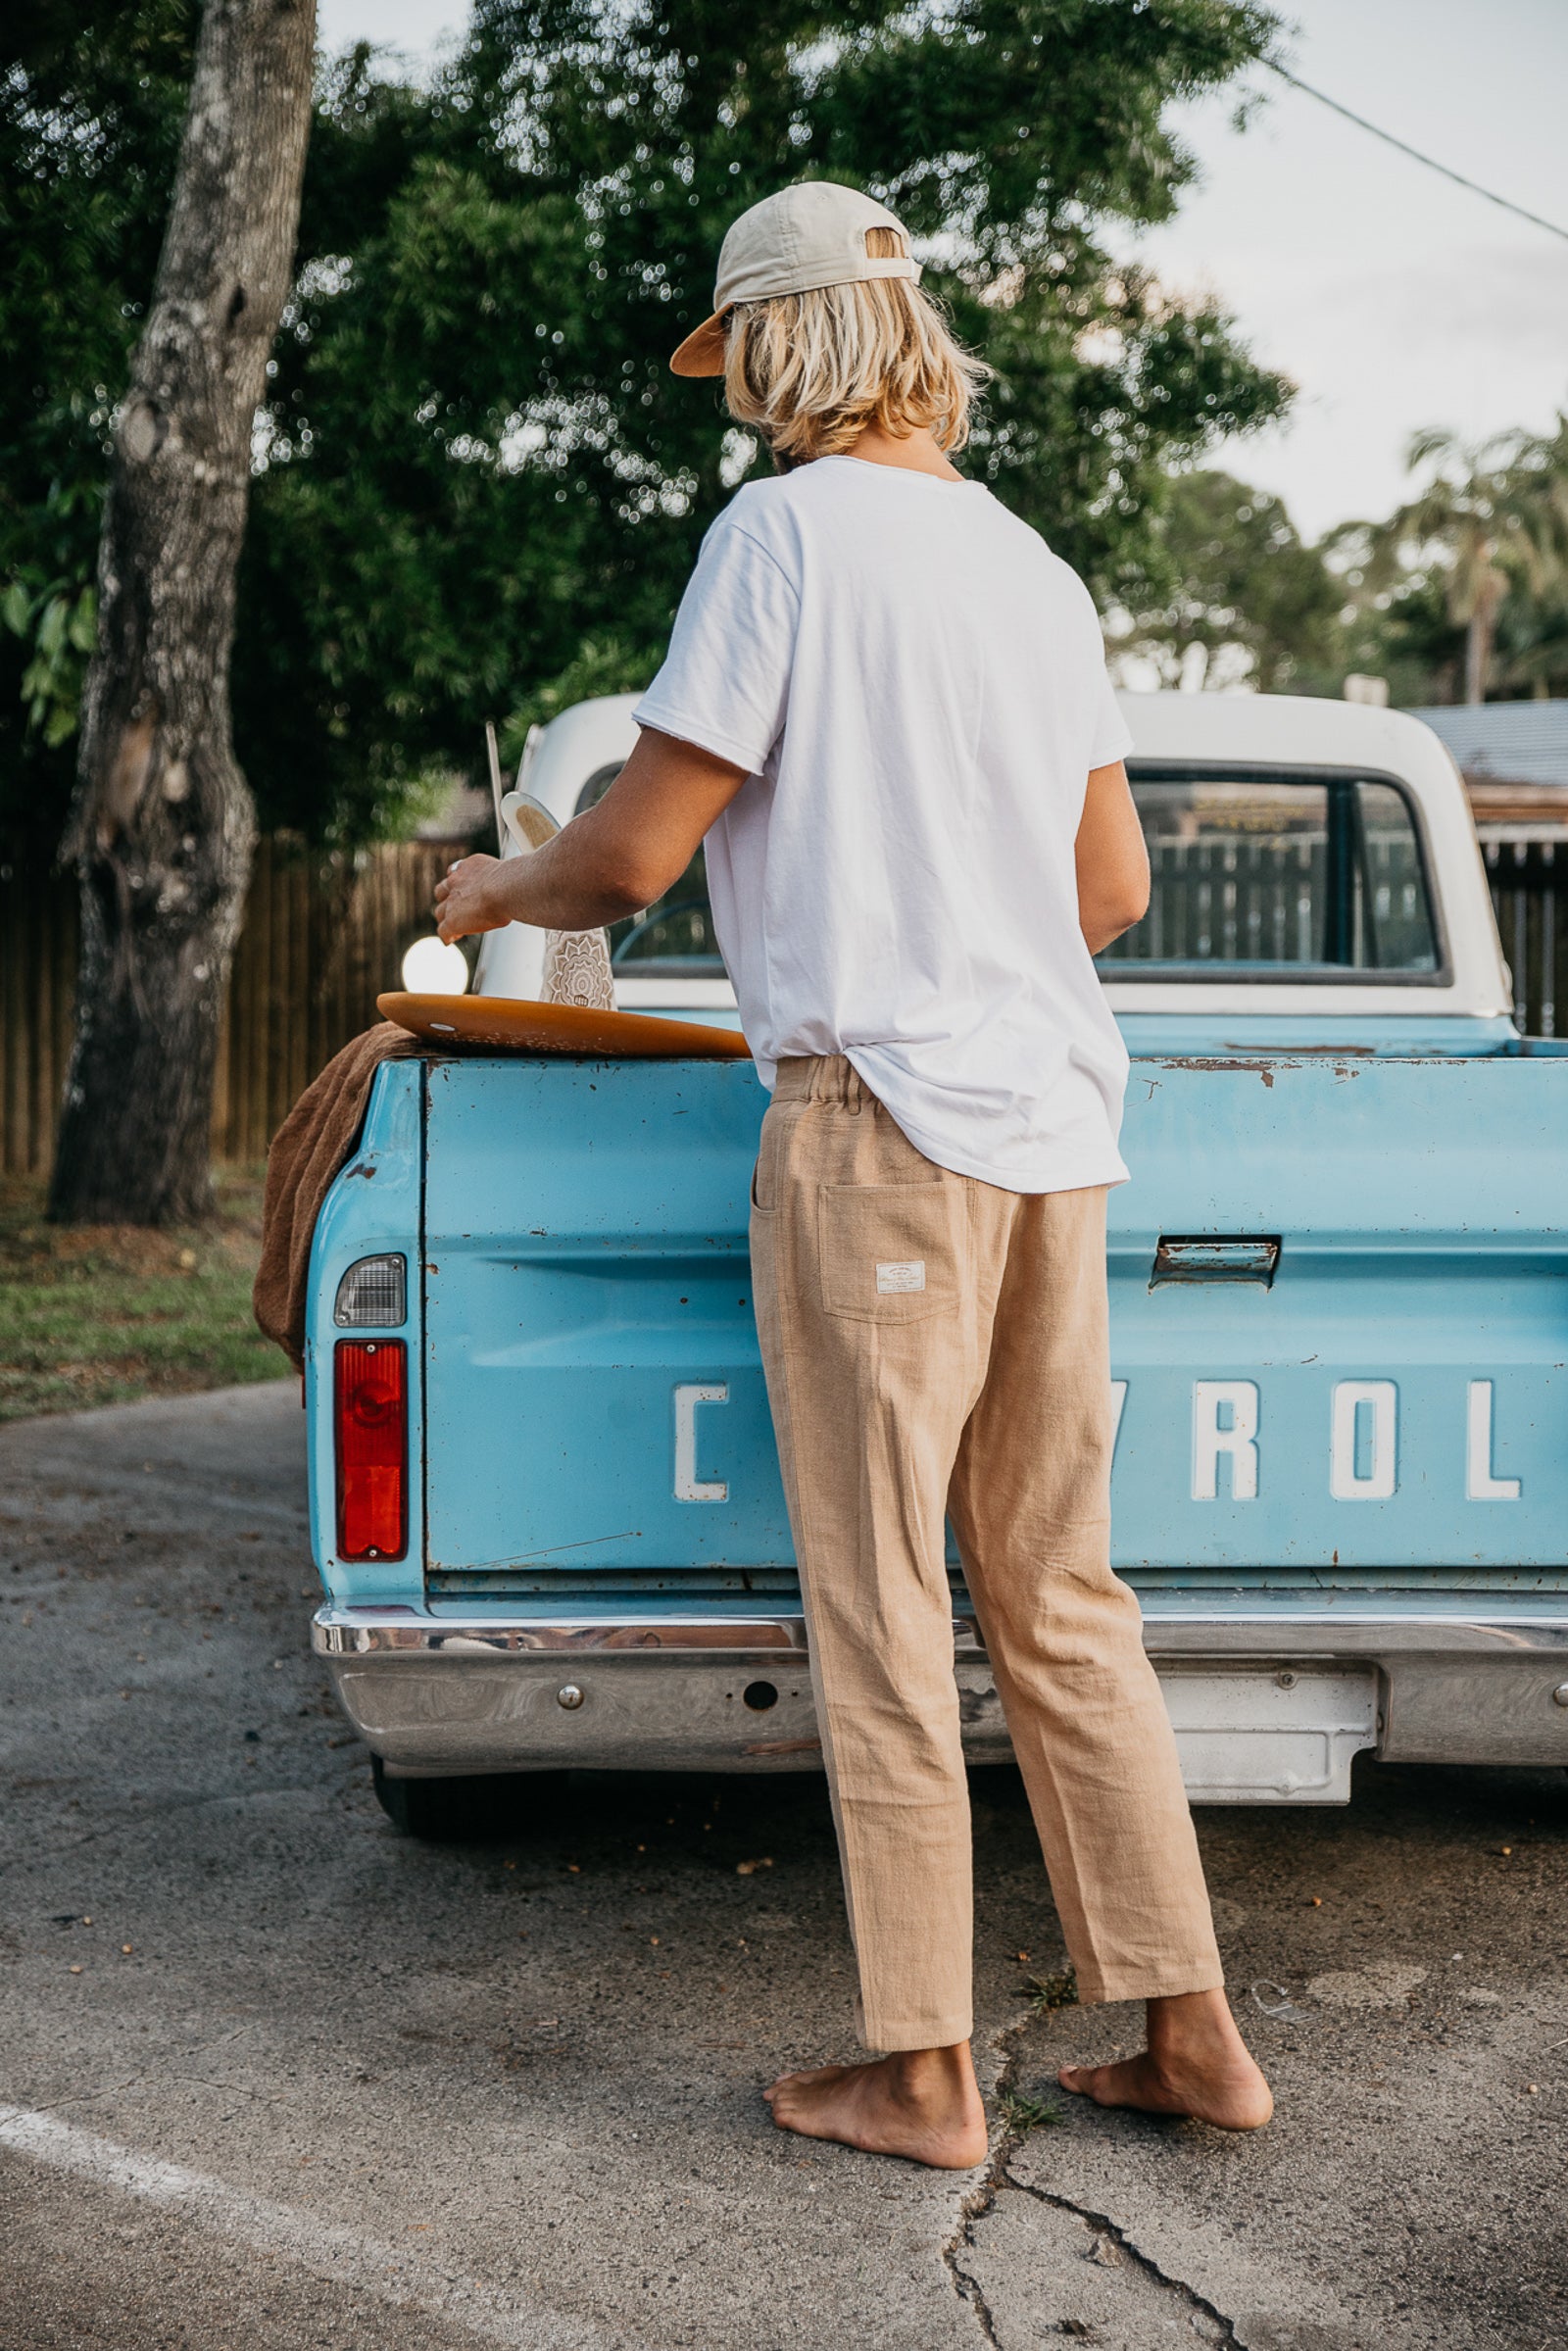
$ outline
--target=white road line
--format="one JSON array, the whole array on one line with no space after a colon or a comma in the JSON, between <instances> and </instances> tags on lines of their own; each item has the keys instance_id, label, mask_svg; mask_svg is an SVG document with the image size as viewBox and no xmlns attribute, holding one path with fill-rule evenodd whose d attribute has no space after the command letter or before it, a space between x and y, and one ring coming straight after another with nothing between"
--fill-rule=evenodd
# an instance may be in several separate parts
<instances>
[{"instance_id":1,"label":"white road line","mask_svg":"<svg viewBox=\"0 0 1568 2351\"><path fill-rule=\"evenodd\" d=\"M464 2277L337 2224L325 2222L172 2163L153 2158L74 2127L50 2114L0 2103L0 2147L178 2212L232 2242L286 2260L334 2285L368 2295L387 2305L435 2317L480 2340L512 2347L512 2351L642 2351L639 2337L608 2335L601 2327L528 2305L503 2289Z\"/></svg>"}]
</instances>

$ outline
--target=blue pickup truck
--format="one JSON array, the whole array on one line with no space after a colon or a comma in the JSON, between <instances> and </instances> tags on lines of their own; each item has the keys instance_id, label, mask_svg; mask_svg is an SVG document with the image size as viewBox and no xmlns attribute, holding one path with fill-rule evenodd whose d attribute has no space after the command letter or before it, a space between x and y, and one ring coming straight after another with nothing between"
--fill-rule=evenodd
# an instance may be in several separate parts
<instances>
[{"instance_id":1,"label":"blue pickup truck","mask_svg":"<svg viewBox=\"0 0 1568 2351\"><path fill-rule=\"evenodd\" d=\"M1354 1754L1466 1763L1568 1764L1568 1058L1519 1034L1466 799L1447 754L1417 721L1365 707L1268 697L1129 696L1130 769L1154 870L1151 910L1101 966L1133 1058L1123 1144L1133 1180L1110 1197L1116 1564L1137 1591L1195 1802L1345 1802ZM765 1098L749 1060L611 1061L466 1053L383 1065L356 1152L324 1203L314 1244L308 1371L314 1539L325 1597L312 1628L395 1821L434 1835L494 1776L571 1767L787 1771L820 1766L798 1587L754 1327L747 1251L748 1185ZM612 938L620 1005L735 1025L699 857L670 898ZM629 696L576 707L531 744L523 786L564 822L606 789L633 743ZM971 1756L1005 1758L1007 1735L955 1553L952 1563L955 1664ZM543 941L517 926L487 938L474 987L492 996L537 996Z\"/></svg>"}]
</instances>

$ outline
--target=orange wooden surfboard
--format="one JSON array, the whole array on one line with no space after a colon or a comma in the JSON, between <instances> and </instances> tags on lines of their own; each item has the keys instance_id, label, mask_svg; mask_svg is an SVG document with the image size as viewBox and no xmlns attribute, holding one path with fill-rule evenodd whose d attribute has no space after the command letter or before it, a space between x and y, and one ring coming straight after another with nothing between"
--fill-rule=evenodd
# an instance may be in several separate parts
<instances>
[{"instance_id":1,"label":"orange wooden surfboard","mask_svg":"<svg viewBox=\"0 0 1568 2351\"><path fill-rule=\"evenodd\" d=\"M537 1001L479 996L388 992L376 999L382 1017L434 1044L454 1043L502 1051L555 1053L600 1058L750 1058L749 1047L739 1032L692 1022Z\"/></svg>"}]
</instances>

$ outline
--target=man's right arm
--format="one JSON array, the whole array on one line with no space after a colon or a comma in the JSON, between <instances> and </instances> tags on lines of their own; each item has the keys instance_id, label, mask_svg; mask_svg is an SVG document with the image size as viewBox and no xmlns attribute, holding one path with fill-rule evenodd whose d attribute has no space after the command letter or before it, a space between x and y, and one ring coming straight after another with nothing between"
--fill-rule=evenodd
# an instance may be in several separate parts
<instances>
[{"instance_id":1,"label":"man's right arm","mask_svg":"<svg viewBox=\"0 0 1568 2351\"><path fill-rule=\"evenodd\" d=\"M655 905L685 870L706 833L747 779L744 768L647 726L620 774L599 803L565 826L556 838L526 857L504 860L477 855L456 863L435 891L440 937L448 942L519 920L539 927L574 930L599 926Z\"/></svg>"}]
</instances>

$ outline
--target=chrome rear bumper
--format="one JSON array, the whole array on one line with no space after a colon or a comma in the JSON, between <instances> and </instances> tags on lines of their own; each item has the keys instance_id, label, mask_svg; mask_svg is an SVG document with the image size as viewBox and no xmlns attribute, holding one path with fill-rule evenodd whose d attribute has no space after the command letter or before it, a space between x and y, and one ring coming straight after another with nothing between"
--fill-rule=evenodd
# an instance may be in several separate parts
<instances>
[{"instance_id":1,"label":"chrome rear bumper","mask_svg":"<svg viewBox=\"0 0 1568 2351\"><path fill-rule=\"evenodd\" d=\"M782 1771L821 1768L804 1622L797 1614L485 1612L326 1604L312 1622L313 1648L329 1663L345 1712L394 1778L574 1767ZM1370 1600L1362 1595L1247 1594L1223 1608L1210 1593L1168 1593L1145 1602L1145 1643L1160 1674L1194 1801L1347 1801L1352 1755L1369 1746L1389 1760L1568 1765L1568 1601L1516 1603L1505 1597ZM964 1748L973 1761L1004 1760L1011 1750L990 1669L972 1619L953 1623Z\"/></svg>"}]
</instances>

